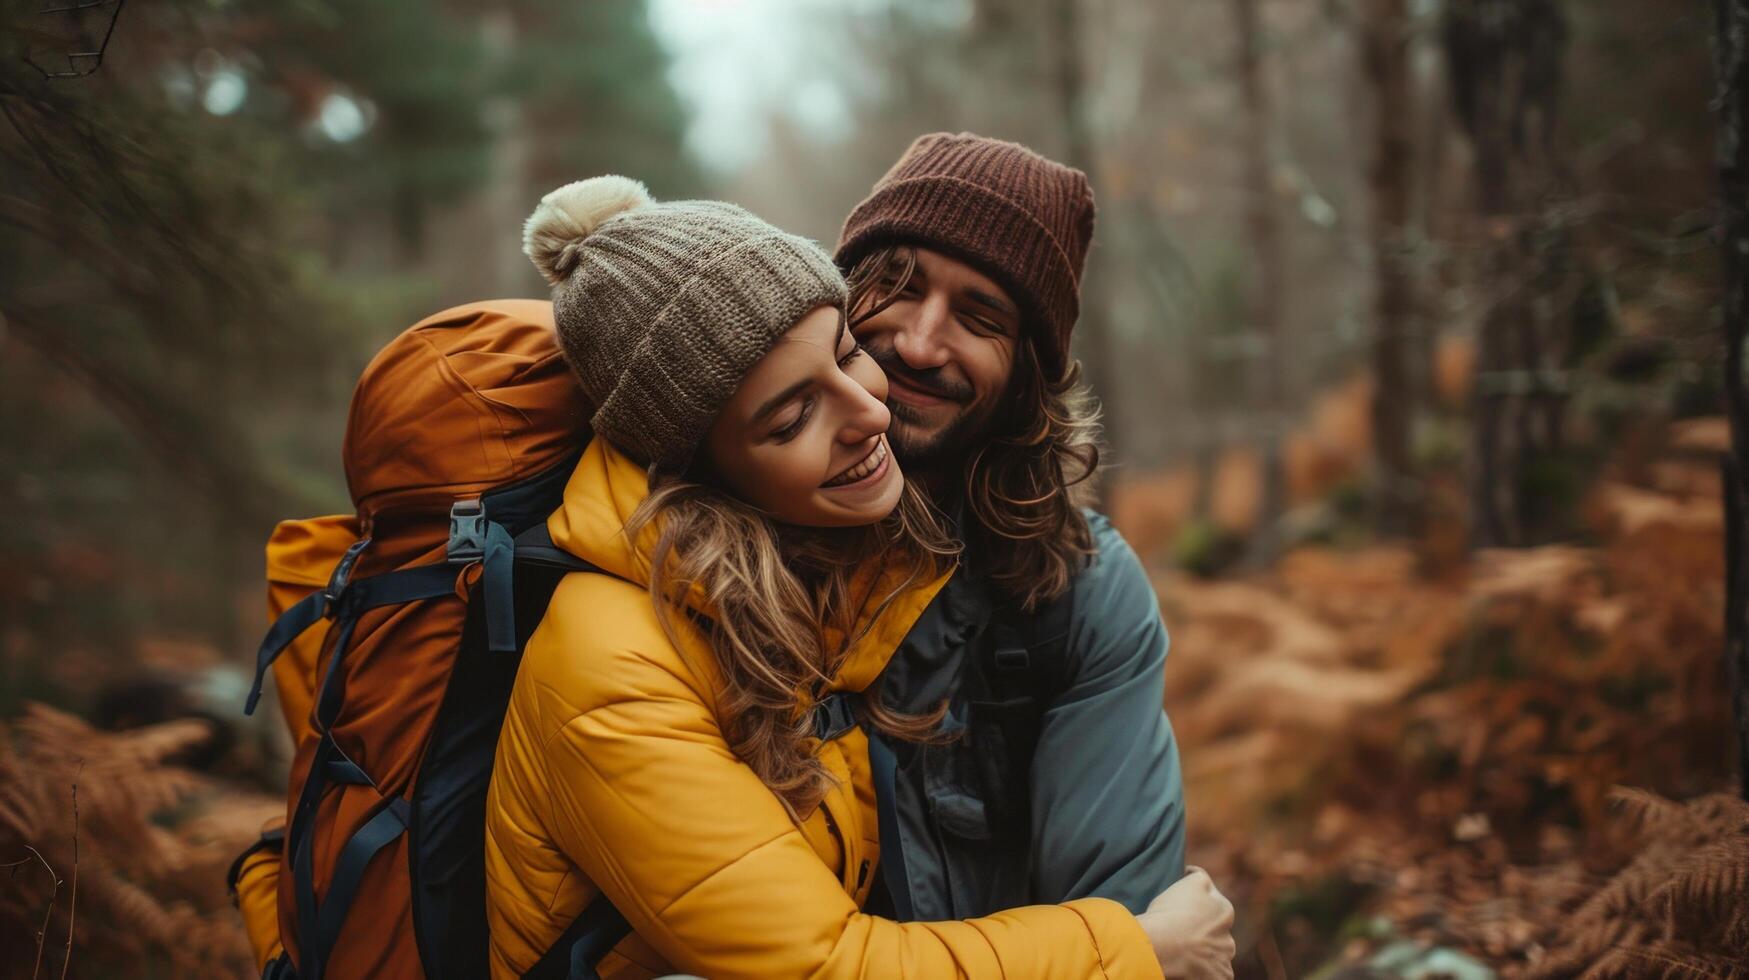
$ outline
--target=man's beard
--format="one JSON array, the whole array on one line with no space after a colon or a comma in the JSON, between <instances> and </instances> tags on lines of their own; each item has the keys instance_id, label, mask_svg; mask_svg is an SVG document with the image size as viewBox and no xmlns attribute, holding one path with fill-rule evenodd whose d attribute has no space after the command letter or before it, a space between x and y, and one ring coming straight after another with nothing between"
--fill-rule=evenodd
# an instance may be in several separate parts
<instances>
[{"instance_id":1,"label":"man's beard","mask_svg":"<svg viewBox=\"0 0 1749 980\"><path fill-rule=\"evenodd\" d=\"M927 434L917 432L922 413L897 399L889 398L888 407L894 420L886 437L901 465L924 470L936 470L952 462L963 460L964 456L986 433L1001 399L989 399L981 404L969 401L974 393L969 385L941 377L938 372L920 372L906 366L891 347L882 349L869 348L868 353L889 377L900 377L906 384L942 398L959 409L959 414L938 431Z\"/></svg>"},{"instance_id":2,"label":"man's beard","mask_svg":"<svg viewBox=\"0 0 1749 980\"><path fill-rule=\"evenodd\" d=\"M933 470L952 460L962 458L978 440L987 421L994 412L972 408L965 409L940 430L926 434L918 432L917 419L911 407L894 399L887 404L894 421L888 432L888 441L902 465L924 469Z\"/></svg>"}]
</instances>

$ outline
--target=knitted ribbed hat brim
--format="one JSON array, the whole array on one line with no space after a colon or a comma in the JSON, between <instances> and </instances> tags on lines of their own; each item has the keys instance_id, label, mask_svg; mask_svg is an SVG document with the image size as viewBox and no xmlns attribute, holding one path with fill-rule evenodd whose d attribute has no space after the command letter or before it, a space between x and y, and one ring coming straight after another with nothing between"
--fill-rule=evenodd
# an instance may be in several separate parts
<instances>
[{"instance_id":1,"label":"knitted ribbed hat brim","mask_svg":"<svg viewBox=\"0 0 1749 980\"><path fill-rule=\"evenodd\" d=\"M596 434L644 465L668 472L686 471L719 413L753 368L798 321L820 306L844 307L845 280L820 245L778 229L733 204L713 201L654 202L640 184L623 177L607 176L575 182L548 194L524 227L525 251L553 285L553 312L560 345L594 411L590 422Z\"/></svg>"},{"instance_id":2,"label":"knitted ribbed hat brim","mask_svg":"<svg viewBox=\"0 0 1749 980\"><path fill-rule=\"evenodd\" d=\"M841 275L820 247L794 235L774 234L742 242L703 263L665 305L625 356L629 366L602 400L591 425L625 452L663 471L680 472L689 466L705 433L746 376L788 330L809 313L823 306L843 307L847 296ZM692 345L687 357L664 356L664 349L676 344Z\"/></svg>"}]
</instances>

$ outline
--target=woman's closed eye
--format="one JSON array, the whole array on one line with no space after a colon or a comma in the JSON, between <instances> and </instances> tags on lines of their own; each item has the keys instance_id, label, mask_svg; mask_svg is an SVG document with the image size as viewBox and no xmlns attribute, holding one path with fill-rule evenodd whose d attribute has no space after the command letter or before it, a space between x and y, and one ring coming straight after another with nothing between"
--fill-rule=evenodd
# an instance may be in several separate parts
<instances>
[{"instance_id":1,"label":"woman's closed eye","mask_svg":"<svg viewBox=\"0 0 1749 980\"><path fill-rule=\"evenodd\" d=\"M793 420L781 426L772 432L771 437L776 441L781 443L789 441L799 434L812 416L817 396L810 395L803 399L799 410Z\"/></svg>"},{"instance_id":2,"label":"woman's closed eye","mask_svg":"<svg viewBox=\"0 0 1749 980\"><path fill-rule=\"evenodd\" d=\"M789 441L799 434L811 418L818 400L818 393L801 398L800 407L793 418L772 431L771 438L780 443ZM866 353L865 349L860 343L852 342L849 350L837 359L837 367L842 370Z\"/></svg>"}]
</instances>

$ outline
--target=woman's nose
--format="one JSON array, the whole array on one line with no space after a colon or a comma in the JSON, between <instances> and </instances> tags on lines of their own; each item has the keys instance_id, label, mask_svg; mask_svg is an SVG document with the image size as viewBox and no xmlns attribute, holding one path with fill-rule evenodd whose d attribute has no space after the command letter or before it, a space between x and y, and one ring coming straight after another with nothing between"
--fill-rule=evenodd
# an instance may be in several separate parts
<instances>
[{"instance_id":1,"label":"woman's nose","mask_svg":"<svg viewBox=\"0 0 1749 980\"><path fill-rule=\"evenodd\" d=\"M851 380L846 389L850 403L844 424L841 429L841 439L848 444L853 444L886 432L890 425L891 419L890 411L883 400L856 381Z\"/></svg>"}]
</instances>

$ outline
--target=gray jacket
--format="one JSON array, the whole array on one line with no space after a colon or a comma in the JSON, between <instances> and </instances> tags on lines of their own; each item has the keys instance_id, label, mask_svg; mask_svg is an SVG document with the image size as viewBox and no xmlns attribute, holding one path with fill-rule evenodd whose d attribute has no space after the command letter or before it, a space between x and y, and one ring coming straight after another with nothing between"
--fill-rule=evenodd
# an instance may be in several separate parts
<instances>
[{"instance_id":1,"label":"gray jacket","mask_svg":"<svg viewBox=\"0 0 1749 980\"><path fill-rule=\"evenodd\" d=\"M973 917L1027 904L1052 903L1093 896L1115 899L1136 912L1183 874L1185 821L1182 778L1176 744L1162 705L1168 639L1152 586L1132 549L1102 515L1087 512L1098 554L1073 582L1065 683L1044 712L1031 775L1031 838L1021 854L992 836L968 754L979 750L968 737L940 746L893 745L897 766L894 803L913 919L925 921ZM919 619L882 676L882 698L902 711L925 712L952 695L947 727L963 727L966 716L961 669L1004 607L976 574L956 575ZM895 915L889 900L876 899L869 910Z\"/></svg>"}]
</instances>

